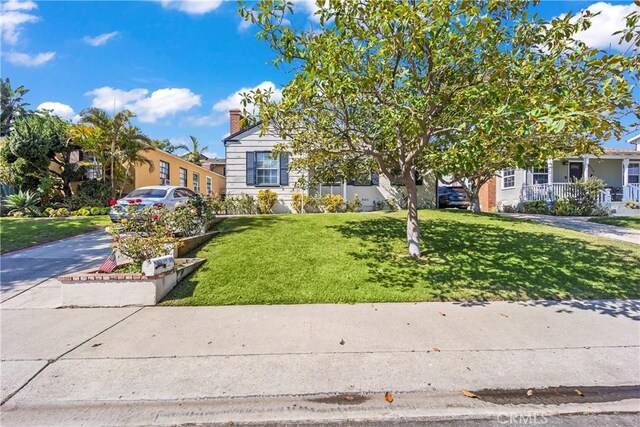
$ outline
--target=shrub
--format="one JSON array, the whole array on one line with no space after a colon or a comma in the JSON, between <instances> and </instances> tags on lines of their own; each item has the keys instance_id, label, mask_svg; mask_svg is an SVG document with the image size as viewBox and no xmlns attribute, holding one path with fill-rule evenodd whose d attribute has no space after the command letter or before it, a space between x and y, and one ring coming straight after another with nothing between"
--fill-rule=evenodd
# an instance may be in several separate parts
<instances>
[{"instance_id":1,"label":"shrub","mask_svg":"<svg viewBox=\"0 0 640 427\"><path fill-rule=\"evenodd\" d=\"M225 202L220 195L214 194L206 198L206 202L210 210L215 214L226 214L226 206Z\"/></svg>"},{"instance_id":2,"label":"shrub","mask_svg":"<svg viewBox=\"0 0 640 427\"><path fill-rule=\"evenodd\" d=\"M101 215L108 215L110 212L111 208L109 207L102 207L101 210Z\"/></svg>"},{"instance_id":3,"label":"shrub","mask_svg":"<svg viewBox=\"0 0 640 427\"><path fill-rule=\"evenodd\" d=\"M77 189L76 196L87 202L91 205L99 207L108 206L108 202L112 195L112 190L110 185L95 179L91 179L80 184Z\"/></svg>"},{"instance_id":4,"label":"shrub","mask_svg":"<svg viewBox=\"0 0 640 427\"><path fill-rule=\"evenodd\" d=\"M504 204L500 206L500 211L504 213L518 213L519 211L518 207L515 205L508 204Z\"/></svg>"},{"instance_id":5,"label":"shrub","mask_svg":"<svg viewBox=\"0 0 640 427\"><path fill-rule=\"evenodd\" d=\"M91 216L91 212L89 208L82 208L76 211L78 216Z\"/></svg>"},{"instance_id":6,"label":"shrub","mask_svg":"<svg viewBox=\"0 0 640 427\"><path fill-rule=\"evenodd\" d=\"M39 207L40 201L39 194L29 191L24 192L20 191L18 193L7 196L4 200L4 206L8 211L10 215L15 216L16 213L21 213L21 216L30 216L34 217L40 215L40 211Z\"/></svg>"},{"instance_id":7,"label":"shrub","mask_svg":"<svg viewBox=\"0 0 640 427\"><path fill-rule=\"evenodd\" d=\"M237 196L230 196L225 199L225 211L229 214L241 215L242 214L255 214L257 210L256 202L252 196L245 194Z\"/></svg>"},{"instance_id":8,"label":"shrub","mask_svg":"<svg viewBox=\"0 0 640 427\"><path fill-rule=\"evenodd\" d=\"M556 201L553 205L551 211L552 214L558 216L574 216L579 215L579 210L577 205L573 199L568 198L564 198Z\"/></svg>"},{"instance_id":9,"label":"shrub","mask_svg":"<svg viewBox=\"0 0 640 427\"><path fill-rule=\"evenodd\" d=\"M306 208L309 202L309 196L300 192L294 192L292 196L292 207L296 213L302 213L303 209L306 210Z\"/></svg>"},{"instance_id":10,"label":"shrub","mask_svg":"<svg viewBox=\"0 0 640 427\"><path fill-rule=\"evenodd\" d=\"M343 204L343 199L341 195L333 195L329 194L323 197L323 204L325 211L331 213L340 212L343 208L344 202Z\"/></svg>"},{"instance_id":11,"label":"shrub","mask_svg":"<svg viewBox=\"0 0 640 427\"><path fill-rule=\"evenodd\" d=\"M640 209L640 203L635 201L630 200L624 203L625 206L630 208L633 209Z\"/></svg>"},{"instance_id":12,"label":"shrub","mask_svg":"<svg viewBox=\"0 0 640 427\"><path fill-rule=\"evenodd\" d=\"M394 198L387 198L386 200L385 198L385 203L388 209L392 211L398 210L399 208L399 206L398 201Z\"/></svg>"},{"instance_id":13,"label":"shrub","mask_svg":"<svg viewBox=\"0 0 640 427\"><path fill-rule=\"evenodd\" d=\"M549 209L545 201L529 201L522 204L522 208L525 213L538 214L549 214Z\"/></svg>"},{"instance_id":14,"label":"shrub","mask_svg":"<svg viewBox=\"0 0 640 427\"><path fill-rule=\"evenodd\" d=\"M100 207L92 207L90 210L91 215L100 215L102 211Z\"/></svg>"},{"instance_id":15,"label":"shrub","mask_svg":"<svg viewBox=\"0 0 640 427\"><path fill-rule=\"evenodd\" d=\"M257 200L257 205L258 213L263 214L273 213L273 206L276 204L278 195L274 191L267 189L258 191Z\"/></svg>"},{"instance_id":16,"label":"shrub","mask_svg":"<svg viewBox=\"0 0 640 427\"><path fill-rule=\"evenodd\" d=\"M323 207L323 199L320 195L316 194L308 196L308 201L305 205L305 211L310 212L318 212L322 211Z\"/></svg>"},{"instance_id":17,"label":"shrub","mask_svg":"<svg viewBox=\"0 0 640 427\"><path fill-rule=\"evenodd\" d=\"M59 208L55 210L54 215L56 217L64 217L69 216L69 211L65 208Z\"/></svg>"},{"instance_id":18,"label":"shrub","mask_svg":"<svg viewBox=\"0 0 640 427\"><path fill-rule=\"evenodd\" d=\"M357 194L354 199L347 201L345 205L345 210L348 212L360 212L362 209L362 203Z\"/></svg>"}]
</instances>

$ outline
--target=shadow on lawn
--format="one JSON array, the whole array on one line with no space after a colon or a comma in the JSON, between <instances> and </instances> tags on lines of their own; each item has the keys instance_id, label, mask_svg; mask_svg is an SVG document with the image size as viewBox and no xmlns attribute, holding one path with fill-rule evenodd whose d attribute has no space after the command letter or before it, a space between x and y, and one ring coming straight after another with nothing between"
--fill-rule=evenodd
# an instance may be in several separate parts
<instances>
[{"instance_id":1,"label":"shadow on lawn","mask_svg":"<svg viewBox=\"0 0 640 427\"><path fill-rule=\"evenodd\" d=\"M632 250L601 244L591 244L578 238L569 238L538 229L527 231L512 228L514 220L490 215L479 218L477 214L459 213L461 221L437 218L420 221L423 250L423 257L417 260L406 256L404 240L406 233L405 220L388 216L348 222L332 227L349 239L363 240L363 251L348 254L365 262L370 271L371 281L386 287L402 290L422 288L436 300L538 299L597 298L630 298L640 296L640 258ZM626 312L638 311L638 305L627 305ZM465 215L474 220L465 221Z\"/></svg>"}]
</instances>

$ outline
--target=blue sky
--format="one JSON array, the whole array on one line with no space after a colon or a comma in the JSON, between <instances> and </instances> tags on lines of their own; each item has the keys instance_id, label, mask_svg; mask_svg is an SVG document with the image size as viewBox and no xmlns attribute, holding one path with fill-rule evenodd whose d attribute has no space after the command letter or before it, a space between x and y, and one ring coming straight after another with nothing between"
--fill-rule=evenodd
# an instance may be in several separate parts
<instances>
[{"instance_id":1,"label":"blue sky","mask_svg":"<svg viewBox=\"0 0 640 427\"><path fill-rule=\"evenodd\" d=\"M291 76L275 69L269 62L273 56L266 44L256 40L255 30L242 24L235 1L209 0L175 1L53 1L6 0L2 2L2 37L1 76L10 78L14 86L25 85L30 91L26 98L33 108L50 108L65 118L74 118L84 107L97 106L108 110L130 108L138 115L134 123L151 137L185 143L192 134L208 147L208 153L225 156L221 140L228 132L228 109L239 105L239 92L261 85L280 88ZM612 42L611 31L634 6L629 0L616 2L544 1L536 10L547 19L567 12L589 8L603 11L600 20L583 37L584 42L604 48ZM314 0L298 0L298 19L313 25ZM625 141L607 143L609 147L631 148Z\"/></svg>"}]
</instances>

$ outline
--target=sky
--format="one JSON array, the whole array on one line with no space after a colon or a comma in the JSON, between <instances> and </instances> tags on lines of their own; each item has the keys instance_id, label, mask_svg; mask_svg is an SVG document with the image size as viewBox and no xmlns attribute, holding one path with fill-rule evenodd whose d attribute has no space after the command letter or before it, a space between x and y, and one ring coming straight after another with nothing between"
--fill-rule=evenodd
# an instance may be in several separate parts
<instances>
[{"instance_id":1,"label":"sky","mask_svg":"<svg viewBox=\"0 0 640 427\"><path fill-rule=\"evenodd\" d=\"M209 156L225 157L222 139L229 133L228 110L240 106L241 93L256 87L272 87L276 98L292 75L276 69L270 62L274 56L265 42L257 41L256 30L242 21L236 1L215 0L81 1L53 1L3 0L1 6L0 76L10 79L13 87L23 85L30 90L25 99L32 109L48 109L66 119L77 120L79 112L88 107L99 107L111 112L127 108L137 113L133 123L153 139L169 139L175 143L187 143L190 135L196 136ZM631 0L607 2L581 1L543 1L535 10L545 19L584 9L601 12L593 26L580 38L593 47L616 49L617 38L612 33L623 26L623 17L636 8ZM314 26L314 0L296 0L296 20ZM633 148L624 141L608 141L607 147Z\"/></svg>"}]
</instances>

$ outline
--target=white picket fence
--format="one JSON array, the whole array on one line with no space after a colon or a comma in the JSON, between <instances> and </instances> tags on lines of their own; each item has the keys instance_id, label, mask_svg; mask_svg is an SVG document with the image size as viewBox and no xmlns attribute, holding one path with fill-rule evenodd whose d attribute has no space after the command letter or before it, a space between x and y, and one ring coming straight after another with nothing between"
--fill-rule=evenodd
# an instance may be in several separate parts
<instances>
[{"instance_id":1,"label":"white picket fence","mask_svg":"<svg viewBox=\"0 0 640 427\"><path fill-rule=\"evenodd\" d=\"M563 198L578 197L581 190L574 184L570 183L553 183L549 184L535 184L522 187L521 198L522 202L531 201L538 201L553 202ZM611 207L611 194L609 189L601 190L598 196L598 202L600 206L607 208Z\"/></svg>"},{"instance_id":2,"label":"white picket fence","mask_svg":"<svg viewBox=\"0 0 640 427\"><path fill-rule=\"evenodd\" d=\"M635 183L633 184L628 184L623 187L623 201L631 201L640 202L640 184Z\"/></svg>"}]
</instances>

